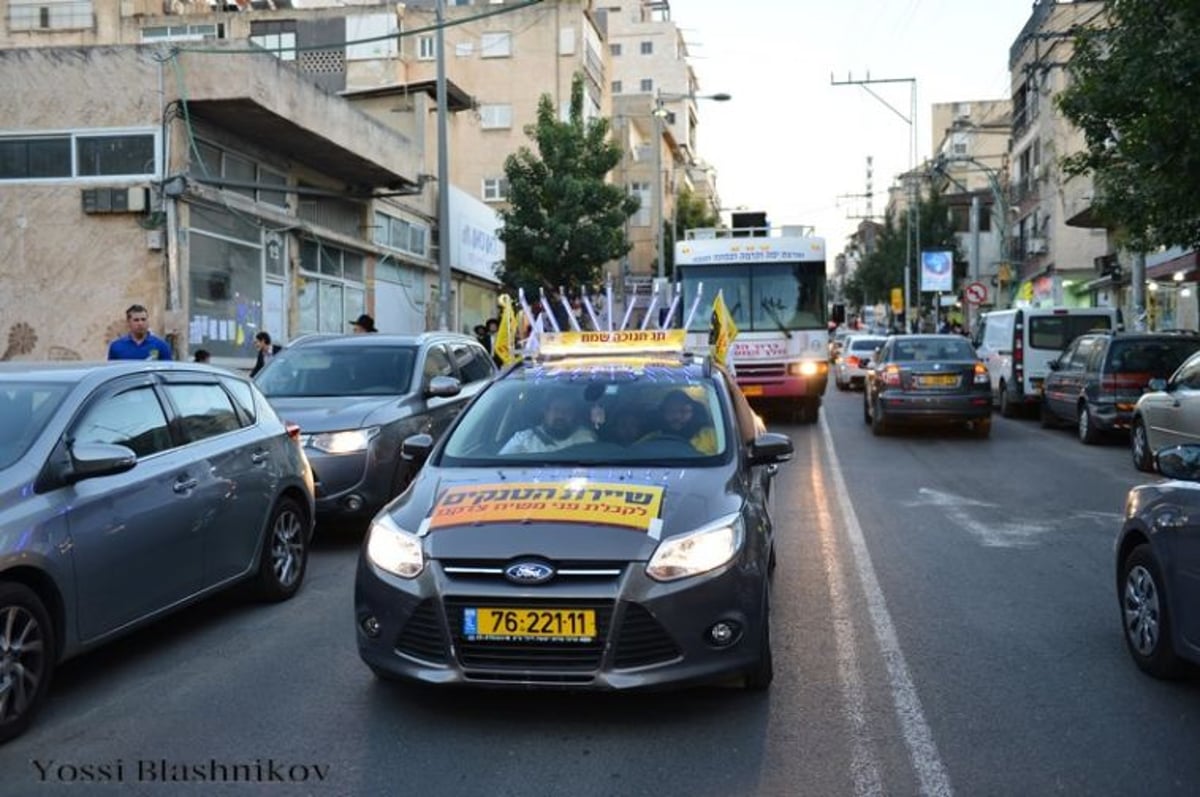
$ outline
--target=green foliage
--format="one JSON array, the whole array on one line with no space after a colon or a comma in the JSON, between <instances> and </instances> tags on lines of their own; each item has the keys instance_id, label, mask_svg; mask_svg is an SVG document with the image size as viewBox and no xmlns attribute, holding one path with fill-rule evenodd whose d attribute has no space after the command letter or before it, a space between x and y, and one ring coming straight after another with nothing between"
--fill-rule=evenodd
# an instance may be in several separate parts
<instances>
[{"instance_id":1,"label":"green foliage","mask_svg":"<svg viewBox=\"0 0 1200 797\"><path fill-rule=\"evenodd\" d=\"M1200 5L1194 0L1111 0L1104 5L1112 28L1081 31L1076 39L1076 51L1068 68L1072 83L1056 100L1063 114L1084 132L1085 149L1062 160L1063 171L1070 175L1092 175L1095 183L1093 213L1115 232L1122 244L1138 251L1149 251L1160 246L1200 247L1200 115L1200 48L1196 48L1196 33L1200 28Z\"/></svg>"},{"instance_id":2,"label":"green foliage","mask_svg":"<svg viewBox=\"0 0 1200 797\"><path fill-rule=\"evenodd\" d=\"M667 276L674 273L674 242L684 238L687 229L714 228L719 225L720 219L710 203L685 186L676 197L674 230L668 222L664 222L664 253Z\"/></svg>"},{"instance_id":3,"label":"green foliage","mask_svg":"<svg viewBox=\"0 0 1200 797\"><path fill-rule=\"evenodd\" d=\"M919 298L920 274L919 257L908 244L908 223L904 217L896 218L889 214L882 229L876 239L876 249L864 259L846 282L845 295L852 305L861 306L890 301L891 288L903 287L905 259L909 257L911 282L910 297L917 305L922 303ZM958 247L949 207L940 193L933 191L927 199L923 197L919 204L919 244L921 250L949 250L953 252L955 286L967 273L968 265ZM933 294L929 294L926 303L931 305Z\"/></svg>"},{"instance_id":4,"label":"green foliage","mask_svg":"<svg viewBox=\"0 0 1200 797\"><path fill-rule=\"evenodd\" d=\"M573 80L568 121L558 121L552 96L545 94L539 99L536 124L528 126L525 133L536 142L538 154L525 147L507 158L504 166L510 189L509 208L499 211L504 225L499 234L506 246L506 259L500 275L507 290L522 288L535 296L541 286L553 291L562 286L570 292L599 283L603 264L623 256L630 248L625 235L625 221L639 209L638 198L628 195L623 187L607 183L605 177L621 161L621 147L608 140L608 119L583 120L583 78L577 74Z\"/></svg>"}]
</instances>

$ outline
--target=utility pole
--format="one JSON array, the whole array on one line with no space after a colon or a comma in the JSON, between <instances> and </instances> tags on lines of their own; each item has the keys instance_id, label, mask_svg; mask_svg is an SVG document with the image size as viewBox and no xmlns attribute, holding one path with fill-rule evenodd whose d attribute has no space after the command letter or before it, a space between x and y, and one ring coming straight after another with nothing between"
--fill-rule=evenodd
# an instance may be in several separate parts
<instances>
[{"instance_id":1,"label":"utility pole","mask_svg":"<svg viewBox=\"0 0 1200 797\"><path fill-rule=\"evenodd\" d=\"M917 141L916 120L917 107L916 94L916 77L873 79L868 75L866 79L855 80L849 75L845 81L836 81L831 73L831 86L857 85L902 119L909 126L910 134L909 168L905 183L915 177ZM915 254L919 256L920 243L919 238L919 211L916 206L920 196L920 187L916 185L915 197L906 193L909 199L909 206L906 215L908 228L906 232L906 256L904 266L904 283L905 323L911 327L912 315L912 305L910 300L911 266ZM871 84L908 83L910 87L911 109L907 117L871 89Z\"/></svg>"},{"instance_id":2,"label":"utility pole","mask_svg":"<svg viewBox=\"0 0 1200 797\"><path fill-rule=\"evenodd\" d=\"M447 129L448 105L445 66L444 0L436 0L436 89L438 153L438 270L439 276L438 329L444 331L450 328L451 270L449 259L449 242L451 234L449 223L449 179Z\"/></svg>"}]
</instances>

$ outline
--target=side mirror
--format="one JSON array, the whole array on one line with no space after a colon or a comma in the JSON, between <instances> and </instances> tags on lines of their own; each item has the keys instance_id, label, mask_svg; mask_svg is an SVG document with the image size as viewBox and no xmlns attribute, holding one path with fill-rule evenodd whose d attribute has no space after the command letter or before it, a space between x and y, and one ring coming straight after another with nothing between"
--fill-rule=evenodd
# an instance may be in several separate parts
<instances>
[{"instance_id":1,"label":"side mirror","mask_svg":"<svg viewBox=\"0 0 1200 797\"><path fill-rule=\"evenodd\" d=\"M427 459L434 445L433 437L428 434L418 434L406 438L401 444L401 455L404 460L421 464Z\"/></svg>"},{"instance_id":2,"label":"side mirror","mask_svg":"<svg viewBox=\"0 0 1200 797\"><path fill-rule=\"evenodd\" d=\"M434 376L429 382L425 390L425 397L452 397L458 395L461 391L461 383L457 378L445 376Z\"/></svg>"},{"instance_id":3,"label":"side mirror","mask_svg":"<svg viewBox=\"0 0 1200 797\"><path fill-rule=\"evenodd\" d=\"M1147 387L1149 391L1155 392L1159 392L1168 390L1168 383L1166 379L1160 378L1152 378L1148 383Z\"/></svg>"},{"instance_id":4,"label":"side mirror","mask_svg":"<svg viewBox=\"0 0 1200 797\"><path fill-rule=\"evenodd\" d=\"M69 450L69 463L62 475L63 480L70 485L85 479L117 474L131 470L137 464L137 456L134 451L125 446L110 444L87 443L71 446Z\"/></svg>"},{"instance_id":5,"label":"side mirror","mask_svg":"<svg viewBox=\"0 0 1200 797\"><path fill-rule=\"evenodd\" d=\"M1048 366L1049 370L1056 371L1060 369L1061 365L1060 360L1054 360L1050 362L1049 361Z\"/></svg>"},{"instance_id":6,"label":"side mirror","mask_svg":"<svg viewBox=\"0 0 1200 797\"><path fill-rule=\"evenodd\" d=\"M1200 481L1200 446L1193 443L1165 448L1156 453L1155 457L1158 471L1167 478L1191 481Z\"/></svg>"},{"instance_id":7,"label":"side mirror","mask_svg":"<svg viewBox=\"0 0 1200 797\"><path fill-rule=\"evenodd\" d=\"M773 464L789 461L793 453L793 443L788 436L776 433L767 432L758 435L751 444L749 454L750 464L755 465Z\"/></svg>"}]
</instances>

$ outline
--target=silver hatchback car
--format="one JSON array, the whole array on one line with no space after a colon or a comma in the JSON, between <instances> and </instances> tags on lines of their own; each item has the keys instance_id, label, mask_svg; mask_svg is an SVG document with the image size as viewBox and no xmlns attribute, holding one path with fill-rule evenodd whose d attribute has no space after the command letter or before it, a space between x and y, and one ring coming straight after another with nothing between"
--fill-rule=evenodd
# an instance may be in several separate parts
<instances>
[{"instance_id":1,"label":"silver hatchback car","mask_svg":"<svg viewBox=\"0 0 1200 797\"><path fill-rule=\"evenodd\" d=\"M211 366L150 361L96 364L0 363L0 743L23 732L44 700L55 665L138 626L235 583L252 580L262 598L275 601L291 598L303 580L315 514L312 474L298 442L298 430L285 427L250 380Z\"/></svg>"}]
</instances>

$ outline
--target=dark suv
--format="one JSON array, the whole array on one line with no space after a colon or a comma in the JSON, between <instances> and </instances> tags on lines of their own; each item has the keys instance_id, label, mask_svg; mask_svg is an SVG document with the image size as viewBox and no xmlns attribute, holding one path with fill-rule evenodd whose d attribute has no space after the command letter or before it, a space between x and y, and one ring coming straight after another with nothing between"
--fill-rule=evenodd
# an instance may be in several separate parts
<instances>
[{"instance_id":1,"label":"dark suv","mask_svg":"<svg viewBox=\"0 0 1200 797\"><path fill-rule=\"evenodd\" d=\"M407 486L413 475L411 463L400 457L400 443L413 434L429 434L436 439L475 393L494 376L496 368L489 353L475 339L455 333L433 332L417 335L368 334L307 337L284 348L254 379L280 417L300 425L316 482L317 514L368 518Z\"/></svg>"},{"instance_id":2,"label":"dark suv","mask_svg":"<svg viewBox=\"0 0 1200 797\"><path fill-rule=\"evenodd\" d=\"M1085 334L1075 339L1057 360L1052 361L1043 388L1041 415L1043 425L1048 427L1066 423L1076 424L1080 441L1089 444L1097 442L1102 434L1111 430L1129 430L1135 405L1151 379L1166 379L1194 352L1200 350L1200 335L1190 332L1137 333L1104 331Z\"/></svg>"}]
</instances>

